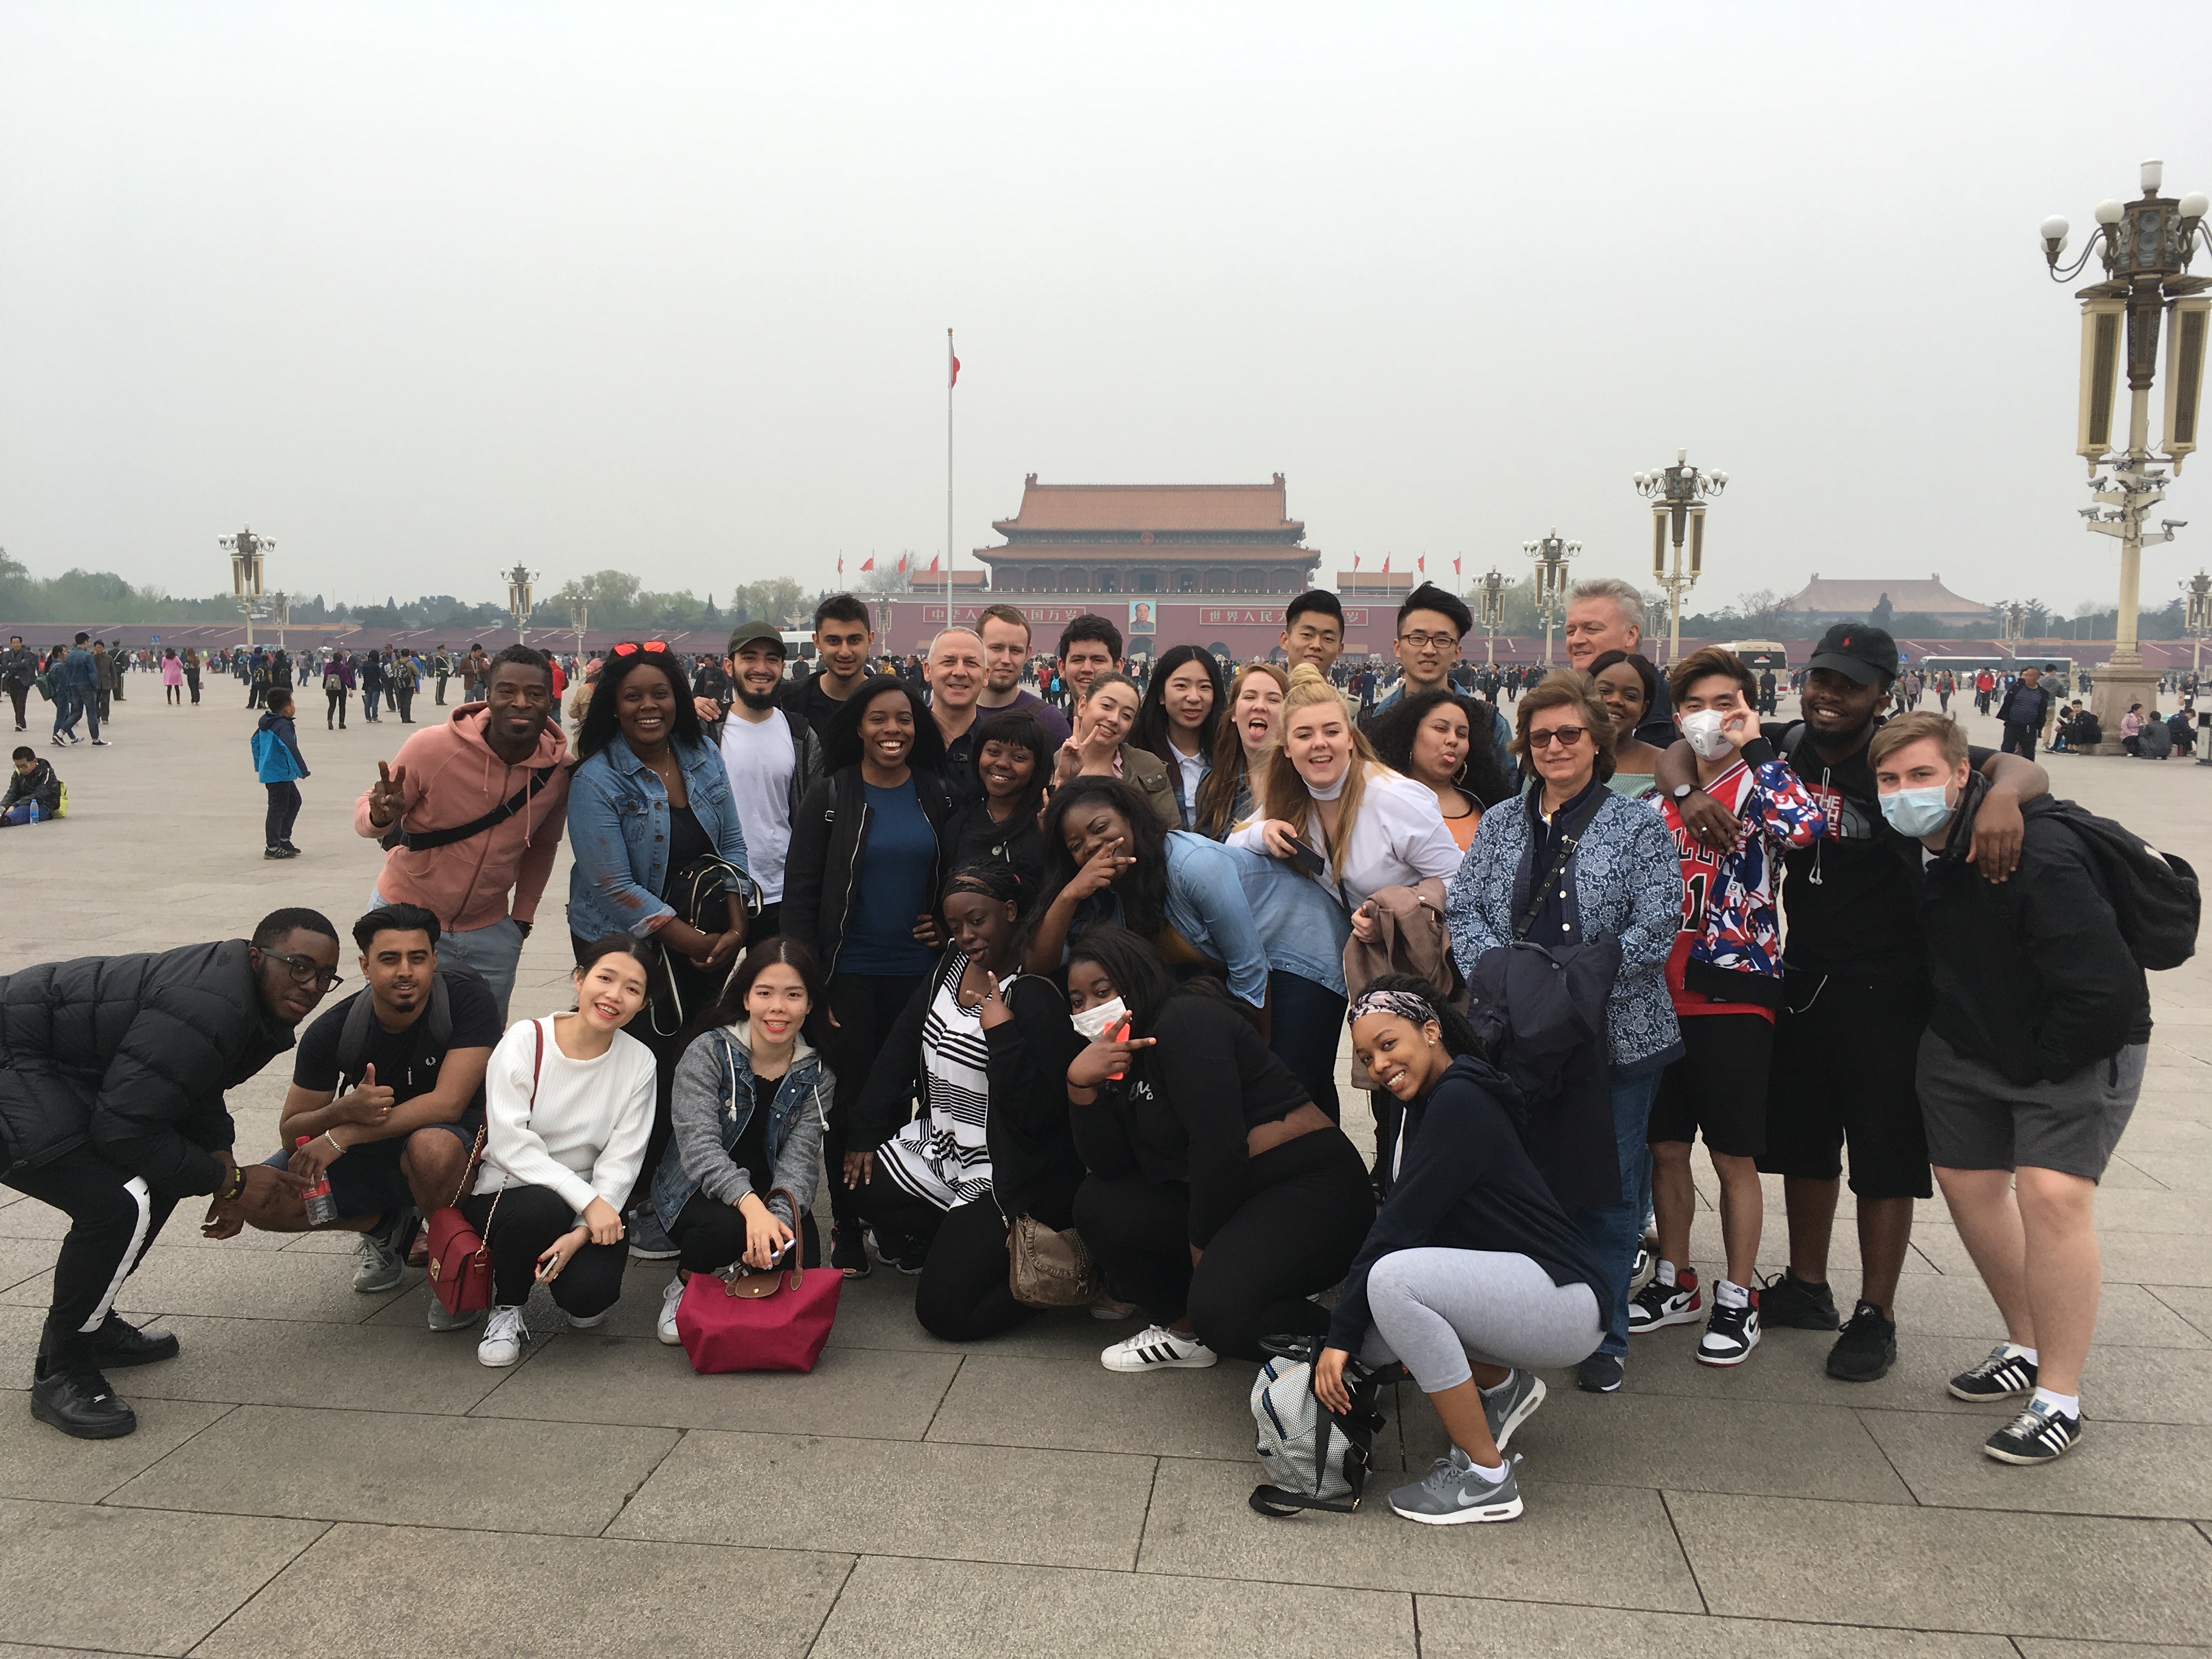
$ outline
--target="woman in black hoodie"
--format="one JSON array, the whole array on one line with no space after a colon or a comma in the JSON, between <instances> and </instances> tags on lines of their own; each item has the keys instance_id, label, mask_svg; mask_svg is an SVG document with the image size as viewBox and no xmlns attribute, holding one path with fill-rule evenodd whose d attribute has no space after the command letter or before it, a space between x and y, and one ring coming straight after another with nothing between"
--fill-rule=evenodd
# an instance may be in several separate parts
<instances>
[{"instance_id":1,"label":"woman in black hoodie","mask_svg":"<svg viewBox=\"0 0 2212 1659\"><path fill-rule=\"evenodd\" d=\"M1348 1011L1357 1057L1371 1076L1407 1109L1392 1194L1352 1266L1314 1372L1316 1397L1339 1414L1351 1409L1344 1370L1355 1353L1369 1367L1401 1361L1435 1407L1453 1445L1424 1480L1391 1493L1394 1512L1427 1525L1513 1519L1522 1504L1502 1449L1516 1427L1541 1403L1546 1388L1529 1366L1575 1364L1599 1346L1612 1300L1609 1279L1578 1228L1553 1195L1521 1142L1525 1110L1514 1085L1488 1064L1478 1039L1430 984L1407 975L1376 979Z\"/></svg>"}]
</instances>

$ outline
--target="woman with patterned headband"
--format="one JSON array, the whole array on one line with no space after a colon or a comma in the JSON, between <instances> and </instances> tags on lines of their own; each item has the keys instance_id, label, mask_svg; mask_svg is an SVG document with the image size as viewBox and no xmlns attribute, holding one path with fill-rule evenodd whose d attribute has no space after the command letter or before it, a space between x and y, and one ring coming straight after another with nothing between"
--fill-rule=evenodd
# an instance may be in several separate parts
<instances>
[{"instance_id":1,"label":"woman with patterned headband","mask_svg":"<svg viewBox=\"0 0 2212 1659\"><path fill-rule=\"evenodd\" d=\"M1598 1346L1613 1297L1605 1268L1532 1162L1521 1140L1524 1107L1510 1080L1489 1065L1478 1038L1431 985L1407 975L1387 975L1374 981L1348 1011L1356 1056L1407 1113L1395 1183L1348 1274L1315 1371L1316 1396L1334 1412L1350 1409L1344 1370L1355 1354L1366 1368L1401 1361L1434 1405L1452 1444L1424 1480L1391 1493L1390 1506L1401 1517L1433 1526L1514 1519L1522 1511L1516 1480L1503 1449L1516 1428L1542 1402L1546 1387L1529 1367L1576 1364Z\"/></svg>"}]
</instances>

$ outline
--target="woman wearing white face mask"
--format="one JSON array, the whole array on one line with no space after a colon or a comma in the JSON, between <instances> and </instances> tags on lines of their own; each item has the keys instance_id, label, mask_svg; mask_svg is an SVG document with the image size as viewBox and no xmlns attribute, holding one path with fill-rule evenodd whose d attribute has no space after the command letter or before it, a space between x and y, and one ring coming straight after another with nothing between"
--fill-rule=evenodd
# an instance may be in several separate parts
<instances>
[{"instance_id":1,"label":"woman wearing white face mask","mask_svg":"<svg viewBox=\"0 0 2212 1659\"><path fill-rule=\"evenodd\" d=\"M1352 932L1371 943L1376 930L1366 901L1376 890L1450 877L1462 857L1431 788L1382 766L1335 689L1310 664L1295 667L1283 707L1280 763L1269 768L1262 817L1232 833L1228 844L1291 861L1332 894L1350 915ZM1332 1118L1335 1116L1334 1053L1346 1001L1341 974L1326 984L1278 969L1270 973L1275 1051Z\"/></svg>"},{"instance_id":2,"label":"woman wearing white face mask","mask_svg":"<svg viewBox=\"0 0 2212 1659\"><path fill-rule=\"evenodd\" d=\"M1757 684L1748 667L1729 651L1707 647L1677 665L1668 680L1678 722L1695 754L1699 787L1724 803L1745 828L1730 852L1717 854L1684 830L1675 800L1661 806L1681 854L1682 918L1666 964L1666 977L1685 1052L1666 1069L1647 1124L1658 1240L1656 1273L1631 1303L1631 1333L1705 1321L1696 1358L1715 1367L1741 1364L1761 1338L1753 1283L1764 1212L1757 1160L1766 1150L1767 1082L1777 1009L1782 1003L1782 962L1773 874L1784 851L1806 846L1825 831L1826 817L1796 775L1762 737L1756 712ZM1691 1145L1701 1130L1720 1186L1725 1272L1709 1302L1686 1261L1694 1201Z\"/></svg>"}]
</instances>

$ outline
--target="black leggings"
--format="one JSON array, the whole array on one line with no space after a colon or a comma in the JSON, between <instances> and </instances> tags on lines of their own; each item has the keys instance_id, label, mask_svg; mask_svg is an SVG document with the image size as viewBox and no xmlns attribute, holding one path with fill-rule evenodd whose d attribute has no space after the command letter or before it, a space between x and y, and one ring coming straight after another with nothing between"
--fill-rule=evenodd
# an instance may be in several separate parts
<instances>
[{"instance_id":1,"label":"black leggings","mask_svg":"<svg viewBox=\"0 0 2212 1659\"><path fill-rule=\"evenodd\" d=\"M345 722L349 694L345 689L341 688L326 690L326 727L333 726L343 726Z\"/></svg>"},{"instance_id":2,"label":"black leggings","mask_svg":"<svg viewBox=\"0 0 2212 1659\"><path fill-rule=\"evenodd\" d=\"M987 1195L942 1211L878 1176L853 1194L863 1217L879 1233L923 1246L926 1251L915 1294L915 1315L926 1330L946 1341L973 1341L996 1335L1027 1320L1037 1311L1014 1300L1009 1286L1008 1227L993 1197Z\"/></svg>"},{"instance_id":3,"label":"black leggings","mask_svg":"<svg viewBox=\"0 0 2212 1659\"><path fill-rule=\"evenodd\" d=\"M1374 1210L1367 1175L1357 1152L1340 1130L1314 1132L1249 1160L1247 1200L1216 1232L1194 1268L1188 1249L1189 1188L1183 1182L1155 1183L1140 1176L1087 1179L1075 1198L1075 1224L1116 1295L1136 1301L1153 1322L1168 1326L1188 1313L1198 1335L1218 1354L1254 1362L1266 1358L1259 1339L1277 1334L1322 1334L1330 1315L1310 1297L1342 1279L1372 1224Z\"/></svg>"},{"instance_id":4,"label":"black leggings","mask_svg":"<svg viewBox=\"0 0 2212 1659\"><path fill-rule=\"evenodd\" d=\"M270 847L277 846L289 839L301 808L302 798L295 782L265 784L267 793L264 844Z\"/></svg>"},{"instance_id":5,"label":"black leggings","mask_svg":"<svg viewBox=\"0 0 2212 1659\"><path fill-rule=\"evenodd\" d=\"M667 1232L679 1249L678 1267L686 1273L716 1273L738 1262L746 1246L746 1223L738 1207L712 1200L702 1189L691 1194ZM818 1230L811 1212L802 1212L799 1223L802 1267L811 1268L821 1265Z\"/></svg>"},{"instance_id":6,"label":"black leggings","mask_svg":"<svg viewBox=\"0 0 2212 1659\"><path fill-rule=\"evenodd\" d=\"M546 1187L510 1185L500 1193L472 1195L461 1206L472 1224L486 1236L493 1264L495 1304L517 1307L527 1302L533 1289L538 1257L576 1224L576 1217L567 1199ZM588 1242L580 1247L549 1287L553 1301L565 1312L585 1318L605 1311L618 1299L629 1250L626 1242L601 1245Z\"/></svg>"},{"instance_id":7,"label":"black leggings","mask_svg":"<svg viewBox=\"0 0 2212 1659\"><path fill-rule=\"evenodd\" d=\"M856 1195L844 1186L841 1170L847 1147L847 1127L887 1034L927 975L881 975L840 973L830 979L826 994L837 1025L824 1033L825 1055L836 1078L836 1097L824 1139L824 1165L830 1186L834 1221L841 1228L857 1224L863 1217Z\"/></svg>"},{"instance_id":8,"label":"black leggings","mask_svg":"<svg viewBox=\"0 0 2212 1659\"><path fill-rule=\"evenodd\" d=\"M121 1285L159 1233L178 1200L153 1194L144 1182L82 1146L38 1165L18 1165L5 1176L5 1184L67 1213L71 1222L55 1262L52 1297L39 1352L46 1367L88 1357L88 1340L106 1320Z\"/></svg>"}]
</instances>

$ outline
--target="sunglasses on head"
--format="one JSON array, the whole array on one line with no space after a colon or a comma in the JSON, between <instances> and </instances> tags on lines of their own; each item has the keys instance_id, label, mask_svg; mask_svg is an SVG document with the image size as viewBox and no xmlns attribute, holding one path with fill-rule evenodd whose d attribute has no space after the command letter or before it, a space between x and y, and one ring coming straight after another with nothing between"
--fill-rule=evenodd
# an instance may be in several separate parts
<instances>
[{"instance_id":1,"label":"sunglasses on head","mask_svg":"<svg viewBox=\"0 0 2212 1659\"><path fill-rule=\"evenodd\" d=\"M669 648L665 641L653 640L641 643L634 641L618 643L611 647L611 654L618 658L636 654L641 652L666 653Z\"/></svg>"}]
</instances>

